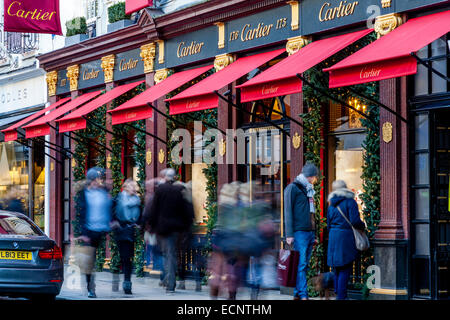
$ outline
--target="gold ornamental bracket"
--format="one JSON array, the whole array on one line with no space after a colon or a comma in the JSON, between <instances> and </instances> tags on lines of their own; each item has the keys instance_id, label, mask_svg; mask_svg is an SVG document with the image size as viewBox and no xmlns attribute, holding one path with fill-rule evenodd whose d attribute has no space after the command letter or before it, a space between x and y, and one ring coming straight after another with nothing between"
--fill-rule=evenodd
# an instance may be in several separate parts
<instances>
[{"instance_id":1,"label":"gold ornamental bracket","mask_svg":"<svg viewBox=\"0 0 450 320\"><path fill-rule=\"evenodd\" d=\"M219 154L222 158L226 153L226 142L223 138L219 143Z\"/></svg>"},{"instance_id":2,"label":"gold ornamental bracket","mask_svg":"<svg viewBox=\"0 0 450 320\"><path fill-rule=\"evenodd\" d=\"M107 83L113 82L114 75L115 55L113 54L101 58L101 68L103 69L104 75L104 82Z\"/></svg>"},{"instance_id":3,"label":"gold ornamental bracket","mask_svg":"<svg viewBox=\"0 0 450 320\"><path fill-rule=\"evenodd\" d=\"M165 153L163 149L161 149L159 150L158 159L160 164L163 164L165 160Z\"/></svg>"},{"instance_id":4,"label":"gold ornamental bracket","mask_svg":"<svg viewBox=\"0 0 450 320\"><path fill-rule=\"evenodd\" d=\"M152 153L150 149L148 149L146 153L146 162L148 166L151 165L152 161Z\"/></svg>"},{"instance_id":5,"label":"gold ornamental bracket","mask_svg":"<svg viewBox=\"0 0 450 320\"><path fill-rule=\"evenodd\" d=\"M286 2L291 6L291 29L294 30L298 30L299 26L299 2L297 1L290 1Z\"/></svg>"},{"instance_id":6,"label":"gold ornamental bracket","mask_svg":"<svg viewBox=\"0 0 450 320\"><path fill-rule=\"evenodd\" d=\"M79 67L79 65L72 65L67 68L67 78L69 79L70 87L70 91L76 91L78 88Z\"/></svg>"},{"instance_id":7,"label":"gold ornamental bracket","mask_svg":"<svg viewBox=\"0 0 450 320\"><path fill-rule=\"evenodd\" d=\"M381 0L382 9L383 8L387 8L391 7L392 4L392 0Z\"/></svg>"},{"instance_id":8,"label":"gold ornamental bracket","mask_svg":"<svg viewBox=\"0 0 450 320\"><path fill-rule=\"evenodd\" d=\"M218 48L221 49L225 48L225 24L222 22L218 22L214 24L218 27Z\"/></svg>"},{"instance_id":9,"label":"gold ornamental bracket","mask_svg":"<svg viewBox=\"0 0 450 320\"><path fill-rule=\"evenodd\" d=\"M235 57L231 54L222 54L215 57L214 66L214 67L216 71L217 72L223 69L235 61Z\"/></svg>"},{"instance_id":10,"label":"gold ornamental bracket","mask_svg":"<svg viewBox=\"0 0 450 320\"><path fill-rule=\"evenodd\" d=\"M156 52L156 47L155 43L152 43L141 46L141 51L140 55L142 59L144 62L144 73L149 73L154 71L154 67Z\"/></svg>"},{"instance_id":11,"label":"gold ornamental bracket","mask_svg":"<svg viewBox=\"0 0 450 320\"><path fill-rule=\"evenodd\" d=\"M376 18L374 26L374 29L377 34L378 39L379 38L385 35L386 35L398 27L403 24L403 19L400 14L394 13L391 14L383 15Z\"/></svg>"},{"instance_id":12,"label":"gold ornamental bracket","mask_svg":"<svg viewBox=\"0 0 450 320\"><path fill-rule=\"evenodd\" d=\"M112 158L110 154L107 156L106 162L106 166L108 170L109 169L111 168L111 164Z\"/></svg>"},{"instance_id":13,"label":"gold ornamental bracket","mask_svg":"<svg viewBox=\"0 0 450 320\"><path fill-rule=\"evenodd\" d=\"M158 63L160 64L164 64L165 60L165 44L164 40L157 40L158 48Z\"/></svg>"},{"instance_id":14,"label":"gold ornamental bracket","mask_svg":"<svg viewBox=\"0 0 450 320\"><path fill-rule=\"evenodd\" d=\"M155 84L157 84L163 81L164 80L174 72L170 69L164 68L166 69L160 69L155 72L154 79Z\"/></svg>"},{"instance_id":15,"label":"gold ornamental bracket","mask_svg":"<svg viewBox=\"0 0 450 320\"><path fill-rule=\"evenodd\" d=\"M299 36L297 37L290 38L286 39L288 40L286 44L286 51L288 52L289 56L295 53L303 47L310 43L310 37Z\"/></svg>"},{"instance_id":16,"label":"gold ornamental bracket","mask_svg":"<svg viewBox=\"0 0 450 320\"><path fill-rule=\"evenodd\" d=\"M302 139L298 132L295 132L294 136L292 138L292 142L294 149L299 149L301 145Z\"/></svg>"},{"instance_id":17,"label":"gold ornamental bracket","mask_svg":"<svg viewBox=\"0 0 450 320\"><path fill-rule=\"evenodd\" d=\"M46 75L46 79L48 90L48 95L49 97L54 96L56 95L57 81L57 71L51 71L53 72L48 72Z\"/></svg>"},{"instance_id":18,"label":"gold ornamental bracket","mask_svg":"<svg viewBox=\"0 0 450 320\"><path fill-rule=\"evenodd\" d=\"M383 140L385 143L389 143L392 141L393 137L393 127L391 123L389 122L385 122L382 127L382 132Z\"/></svg>"}]
</instances>

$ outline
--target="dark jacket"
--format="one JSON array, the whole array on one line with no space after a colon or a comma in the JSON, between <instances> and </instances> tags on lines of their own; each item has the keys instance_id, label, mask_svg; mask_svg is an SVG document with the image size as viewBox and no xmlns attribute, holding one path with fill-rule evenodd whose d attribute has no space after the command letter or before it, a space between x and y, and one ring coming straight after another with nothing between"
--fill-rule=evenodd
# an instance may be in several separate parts
<instances>
[{"instance_id":1,"label":"dark jacket","mask_svg":"<svg viewBox=\"0 0 450 320\"><path fill-rule=\"evenodd\" d=\"M121 192L115 199L115 204L113 212L113 221L117 221L120 226L114 230L114 237L116 241L128 241L135 242L135 237L136 227L140 224L141 218L141 202L139 196L131 196L125 192ZM123 211L129 211L134 209L138 214L136 218L132 219L125 218L130 215ZM122 197L128 199L126 204L122 199Z\"/></svg>"},{"instance_id":2,"label":"dark jacket","mask_svg":"<svg viewBox=\"0 0 450 320\"><path fill-rule=\"evenodd\" d=\"M298 182L290 183L285 189L284 194L284 215L285 221L286 237L294 237L294 233L297 231L314 231L311 221L310 203L307 194L306 188Z\"/></svg>"},{"instance_id":3,"label":"dark jacket","mask_svg":"<svg viewBox=\"0 0 450 320\"><path fill-rule=\"evenodd\" d=\"M194 210L192 204L183 197L183 192L184 187L167 182L157 187L150 206L146 206L146 211L144 215L147 219L147 223L152 233L162 236L166 236L176 232L189 232L194 220Z\"/></svg>"},{"instance_id":4,"label":"dark jacket","mask_svg":"<svg viewBox=\"0 0 450 320\"><path fill-rule=\"evenodd\" d=\"M338 267L347 265L353 262L358 256L358 251L356 248L353 231L349 224L342 216L337 208L339 206L353 226L357 229L364 230L366 225L361 221L357 204L354 198L354 193L347 189L341 189L330 193L329 200L330 203L327 214L327 220L329 235L327 263L329 267Z\"/></svg>"}]
</instances>

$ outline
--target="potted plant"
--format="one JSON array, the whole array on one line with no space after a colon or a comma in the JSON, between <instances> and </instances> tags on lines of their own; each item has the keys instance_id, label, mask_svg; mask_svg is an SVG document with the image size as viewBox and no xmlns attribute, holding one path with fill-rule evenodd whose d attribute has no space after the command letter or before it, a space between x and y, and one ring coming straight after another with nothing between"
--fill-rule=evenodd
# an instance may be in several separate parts
<instances>
[{"instance_id":1,"label":"potted plant","mask_svg":"<svg viewBox=\"0 0 450 320\"><path fill-rule=\"evenodd\" d=\"M65 40L65 46L69 46L80 42L85 40L89 38L87 34L87 29L86 18L84 17L78 17L73 19L66 22L66 28L67 28Z\"/></svg>"},{"instance_id":2,"label":"potted plant","mask_svg":"<svg viewBox=\"0 0 450 320\"><path fill-rule=\"evenodd\" d=\"M120 2L118 3L113 5L108 8L108 19L109 23L107 27L108 34L110 32L112 32L118 30L133 24L133 21L129 18L131 18L131 15L127 15L125 12L125 2Z\"/></svg>"}]
</instances>

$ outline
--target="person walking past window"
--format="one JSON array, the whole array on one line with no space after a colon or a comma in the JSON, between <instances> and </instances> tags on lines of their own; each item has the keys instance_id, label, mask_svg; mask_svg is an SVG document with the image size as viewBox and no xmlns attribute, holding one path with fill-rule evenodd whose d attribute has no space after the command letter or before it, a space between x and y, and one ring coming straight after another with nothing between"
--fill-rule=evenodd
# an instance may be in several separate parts
<instances>
[{"instance_id":1,"label":"person walking past window","mask_svg":"<svg viewBox=\"0 0 450 320\"><path fill-rule=\"evenodd\" d=\"M123 191L117 196L115 210L113 216L113 226L115 238L118 246L122 268L124 275L123 289L126 294L132 294L131 288L132 288L131 278L132 268L132 263L134 255L135 232L141 217L141 201L138 192L139 186L133 179L127 179L123 185Z\"/></svg>"},{"instance_id":2,"label":"person walking past window","mask_svg":"<svg viewBox=\"0 0 450 320\"><path fill-rule=\"evenodd\" d=\"M294 300L308 300L307 281L307 273L314 243L315 243L315 221L314 215L315 211L314 198L315 191L313 185L317 182L317 178L319 173L318 168L313 164L308 163L304 166L300 175L295 178L294 182L285 187L284 194L285 229L286 235L286 241L288 245L294 244L294 250L299 251L299 261L296 286L294 289Z\"/></svg>"},{"instance_id":3,"label":"person walking past window","mask_svg":"<svg viewBox=\"0 0 450 320\"><path fill-rule=\"evenodd\" d=\"M355 240L352 228L339 211L338 207L356 229L364 230L365 226L364 222L360 220L360 217L357 203L354 199L355 195L351 190L347 189L346 183L341 180L337 180L332 183L333 192L328 196L329 205L327 215L327 220L329 235L327 264L334 269L335 277L335 290L338 300L343 300L347 299L347 287L352 269L352 265L358 256L358 251L355 244Z\"/></svg>"}]
</instances>

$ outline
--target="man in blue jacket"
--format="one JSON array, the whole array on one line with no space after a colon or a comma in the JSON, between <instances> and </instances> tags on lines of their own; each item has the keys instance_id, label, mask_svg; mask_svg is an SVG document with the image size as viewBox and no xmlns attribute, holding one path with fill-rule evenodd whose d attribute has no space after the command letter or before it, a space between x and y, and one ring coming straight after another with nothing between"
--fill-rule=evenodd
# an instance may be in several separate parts
<instances>
[{"instance_id":1,"label":"man in blue jacket","mask_svg":"<svg viewBox=\"0 0 450 320\"><path fill-rule=\"evenodd\" d=\"M294 242L294 250L299 251L299 261L296 286L294 290L294 300L308 300L307 281L307 272L315 239L315 222L314 217L315 209L313 197L315 193L313 185L317 182L319 172L317 167L313 164L308 163L304 166L300 175L295 178L294 182L288 185L284 192L284 205L286 242L290 245Z\"/></svg>"}]
</instances>

